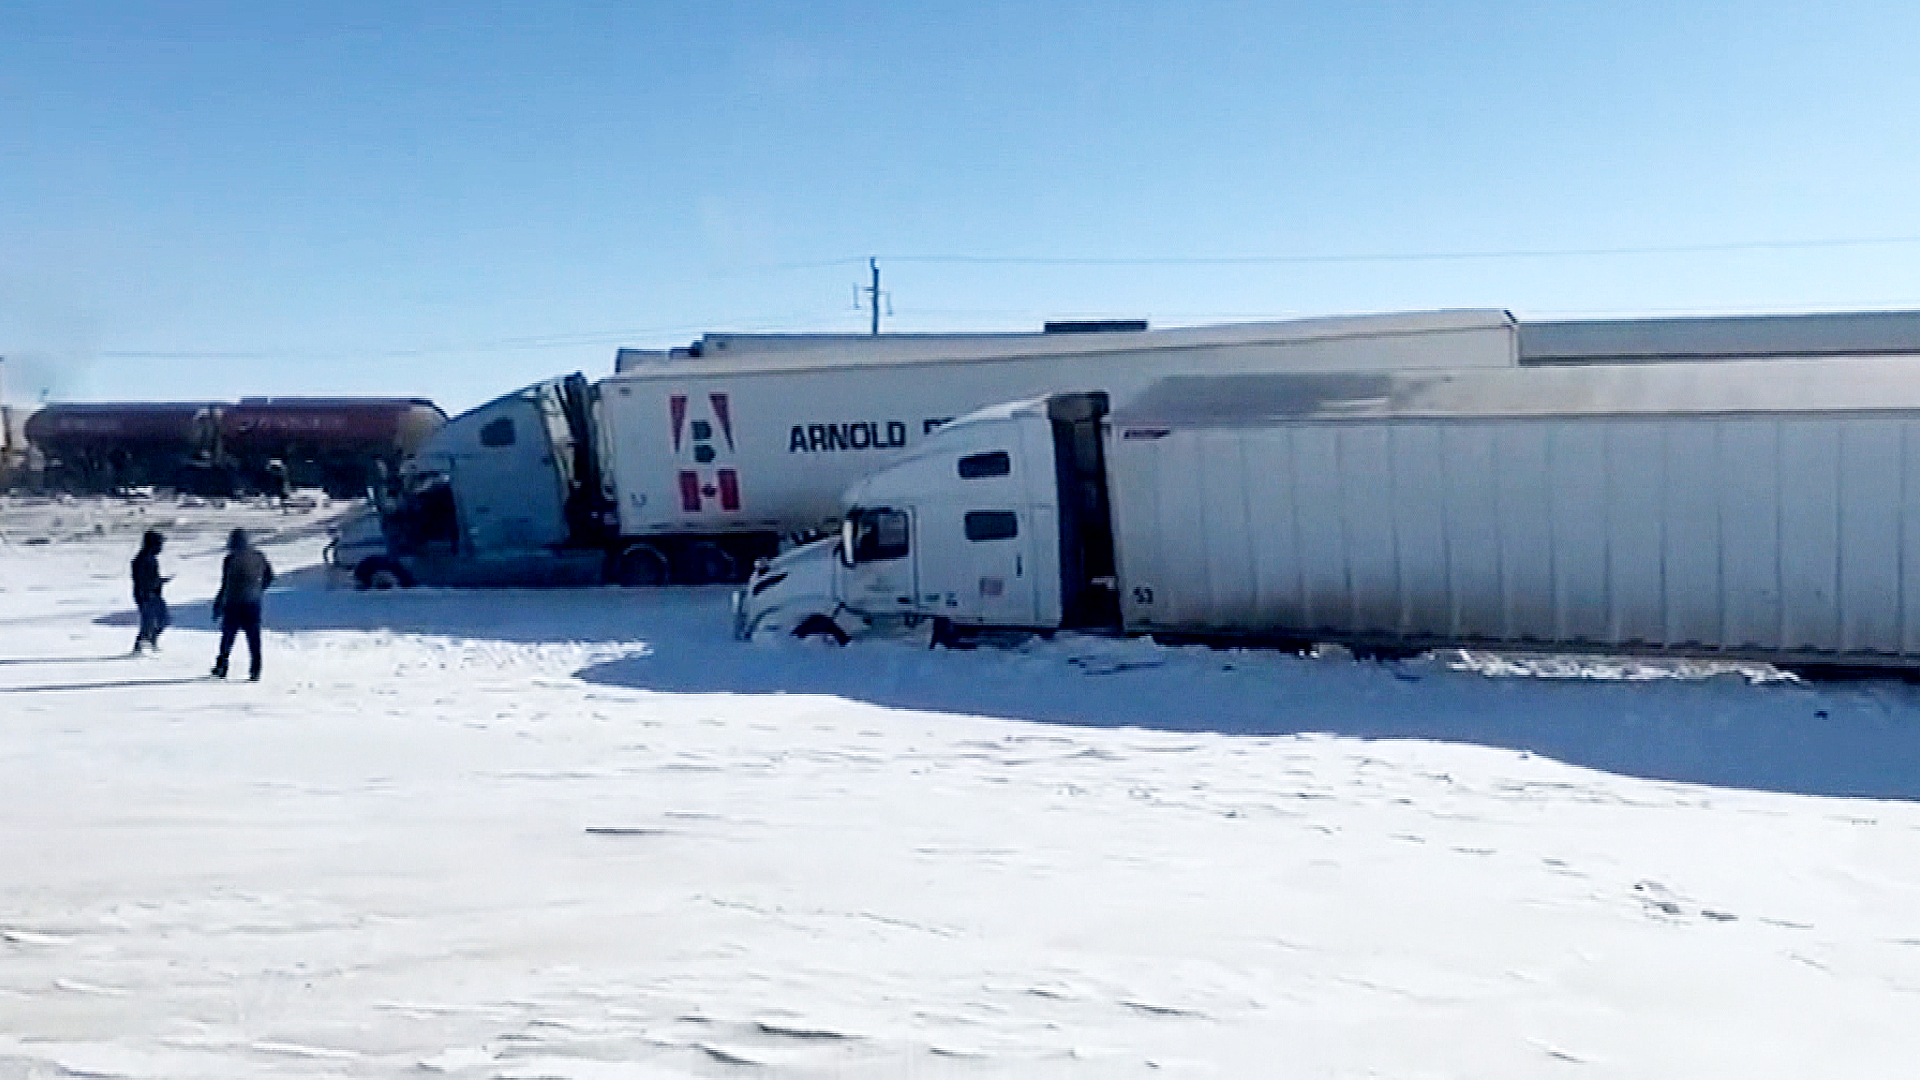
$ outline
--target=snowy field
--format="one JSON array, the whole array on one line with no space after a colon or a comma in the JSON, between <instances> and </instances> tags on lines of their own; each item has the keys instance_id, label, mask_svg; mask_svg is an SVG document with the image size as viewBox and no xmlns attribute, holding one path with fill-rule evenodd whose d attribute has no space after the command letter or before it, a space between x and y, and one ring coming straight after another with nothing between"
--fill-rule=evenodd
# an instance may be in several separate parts
<instances>
[{"instance_id":1,"label":"snowy field","mask_svg":"<svg viewBox=\"0 0 1920 1080\"><path fill-rule=\"evenodd\" d=\"M1827 685L1600 663L1367 664L1079 638L955 654L878 640L843 649L731 642L724 590L355 593L318 565L327 523L346 507L9 500L0 512L0 1077L400 1077L511 1078L1140 1076L1565 1078L1912 1076L1920 1034L1920 690L1886 682ZM225 529L251 527L283 576L268 598L265 682L212 682L210 610ZM134 659L127 564L148 525L164 528L176 623L158 656Z\"/></svg>"}]
</instances>

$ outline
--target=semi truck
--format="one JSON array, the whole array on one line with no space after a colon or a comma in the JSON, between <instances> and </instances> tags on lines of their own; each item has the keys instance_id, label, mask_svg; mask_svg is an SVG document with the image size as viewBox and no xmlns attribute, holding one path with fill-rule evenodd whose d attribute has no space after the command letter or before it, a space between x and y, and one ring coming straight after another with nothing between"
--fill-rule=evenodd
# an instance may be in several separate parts
<instances>
[{"instance_id":1,"label":"semi truck","mask_svg":"<svg viewBox=\"0 0 1920 1080\"><path fill-rule=\"evenodd\" d=\"M1090 631L1289 643L1334 643L1390 656L1446 647L1704 656L1814 668L1920 668L1920 465L1920 356L1821 358L1167 377L1114 406L1103 392L1062 393L988 408L946 425L911 452L848 489L842 534L791 551L759 568L734 600L738 635L846 638L879 625L929 625L931 640L951 642L986 629Z\"/></svg>"},{"instance_id":2,"label":"semi truck","mask_svg":"<svg viewBox=\"0 0 1920 1080\"><path fill-rule=\"evenodd\" d=\"M1119 401L1165 375L1496 368L1823 356L1838 358L1920 353L1920 312L1878 312L1708 318L1521 323L1499 309L1324 318L1151 330L1138 322L1063 323L1030 333L894 335L706 335L688 346L665 351L619 350L615 373L594 383L579 374L530 386L454 418L401 466L380 500L379 518L349 525L334 549L336 560L364 585L696 584L740 581L756 561L837 525L844 488L896 454L909 453L946 420L987 404L1078 388L1103 390Z\"/></svg>"},{"instance_id":3,"label":"semi truck","mask_svg":"<svg viewBox=\"0 0 1920 1080\"><path fill-rule=\"evenodd\" d=\"M335 541L333 558L363 585L645 585L735 582L786 543L836 526L841 491L893 454L911 451L947 420L992 402L1084 386L1128 394L1169 373L1512 366L1518 359L1518 326L1507 312L1479 310L1332 318L1151 330L1142 323L1054 324L1038 333L897 335L710 335L672 351L620 350L614 374L594 382L579 374L530 386L453 418L403 463L379 502L379 519L349 524Z\"/></svg>"}]
</instances>

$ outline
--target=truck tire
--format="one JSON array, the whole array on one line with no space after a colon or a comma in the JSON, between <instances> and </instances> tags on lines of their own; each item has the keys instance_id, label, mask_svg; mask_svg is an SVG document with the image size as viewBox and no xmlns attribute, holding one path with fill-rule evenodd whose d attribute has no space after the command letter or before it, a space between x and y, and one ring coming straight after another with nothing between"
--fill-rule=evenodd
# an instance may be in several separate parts
<instances>
[{"instance_id":1,"label":"truck tire","mask_svg":"<svg viewBox=\"0 0 1920 1080\"><path fill-rule=\"evenodd\" d=\"M666 584L669 577L668 562L658 549L649 544L641 543L629 546L613 558L609 571L609 576L612 582L623 587L658 587Z\"/></svg>"},{"instance_id":2,"label":"truck tire","mask_svg":"<svg viewBox=\"0 0 1920 1080\"><path fill-rule=\"evenodd\" d=\"M715 542L703 541L689 545L682 554L676 579L679 583L689 585L704 585L739 581L738 563L729 552Z\"/></svg>"},{"instance_id":3,"label":"truck tire","mask_svg":"<svg viewBox=\"0 0 1920 1080\"><path fill-rule=\"evenodd\" d=\"M837 645L846 645L849 639L847 634L831 619L824 615L815 614L802 621L793 631L794 637L804 640L817 638L830 641Z\"/></svg>"},{"instance_id":4,"label":"truck tire","mask_svg":"<svg viewBox=\"0 0 1920 1080\"><path fill-rule=\"evenodd\" d=\"M975 643L975 636L971 628L965 629L956 626L950 619L943 617L934 617L928 642L930 649L972 649Z\"/></svg>"},{"instance_id":5,"label":"truck tire","mask_svg":"<svg viewBox=\"0 0 1920 1080\"><path fill-rule=\"evenodd\" d=\"M381 590L412 587L416 582L405 567L392 558L381 556L371 556L361 561L355 569L354 578L359 588Z\"/></svg>"},{"instance_id":6,"label":"truck tire","mask_svg":"<svg viewBox=\"0 0 1920 1080\"><path fill-rule=\"evenodd\" d=\"M1349 649L1355 661L1389 664L1398 663L1416 658L1422 654L1423 649L1391 645L1371 644L1373 645L1350 645Z\"/></svg>"}]
</instances>

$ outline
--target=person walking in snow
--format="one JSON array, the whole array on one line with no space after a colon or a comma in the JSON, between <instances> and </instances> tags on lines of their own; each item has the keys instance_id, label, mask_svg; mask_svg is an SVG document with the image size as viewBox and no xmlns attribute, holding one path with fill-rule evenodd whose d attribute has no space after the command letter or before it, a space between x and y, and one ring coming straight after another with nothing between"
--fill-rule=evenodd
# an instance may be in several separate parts
<instances>
[{"instance_id":1,"label":"person walking in snow","mask_svg":"<svg viewBox=\"0 0 1920 1080\"><path fill-rule=\"evenodd\" d=\"M229 658L236 635L244 633L249 649L250 681L259 681L262 664L261 625L262 598L275 576L271 565L263 554L250 545L245 529L236 528L229 534L228 549L222 568L222 583L214 601L214 613L221 626L221 637L218 655L211 673L215 678L226 678Z\"/></svg>"},{"instance_id":2,"label":"person walking in snow","mask_svg":"<svg viewBox=\"0 0 1920 1080\"><path fill-rule=\"evenodd\" d=\"M164 545L164 535L154 530L144 532L141 549L131 562L131 570L133 598L139 613L139 628L133 650L136 655L144 651L157 651L157 642L161 632L170 624L170 614L163 596L163 585L170 579L161 575L158 563L158 557Z\"/></svg>"}]
</instances>

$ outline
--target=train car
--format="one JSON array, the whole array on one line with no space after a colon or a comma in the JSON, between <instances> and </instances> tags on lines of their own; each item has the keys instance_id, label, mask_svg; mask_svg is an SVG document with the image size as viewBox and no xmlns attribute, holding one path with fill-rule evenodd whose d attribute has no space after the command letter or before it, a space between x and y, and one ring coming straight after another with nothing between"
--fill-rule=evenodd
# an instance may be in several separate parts
<instances>
[{"instance_id":1,"label":"train car","mask_svg":"<svg viewBox=\"0 0 1920 1080\"><path fill-rule=\"evenodd\" d=\"M363 494L382 477L394 475L400 462L446 422L446 415L430 401L418 398L243 398L237 405L221 408L218 423L221 452L248 485L264 491L281 486L321 487L337 497Z\"/></svg>"},{"instance_id":2,"label":"train car","mask_svg":"<svg viewBox=\"0 0 1920 1080\"><path fill-rule=\"evenodd\" d=\"M428 400L413 398L246 398L236 405L222 402L52 404L28 418L23 435L45 460L45 479L49 487L81 492L103 492L149 485L213 496L282 492L294 486L320 487L341 498L364 494L445 423L445 414Z\"/></svg>"},{"instance_id":3,"label":"train car","mask_svg":"<svg viewBox=\"0 0 1920 1080\"><path fill-rule=\"evenodd\" d=\"M89 403L48 405L29 415L23 429L26 438L43 456L49 486L84 492L99 492L132 486L153 485L199 490L224 483L216 453L219 402L178 402L174 403Z\"/></svg>"}]
</instances>

